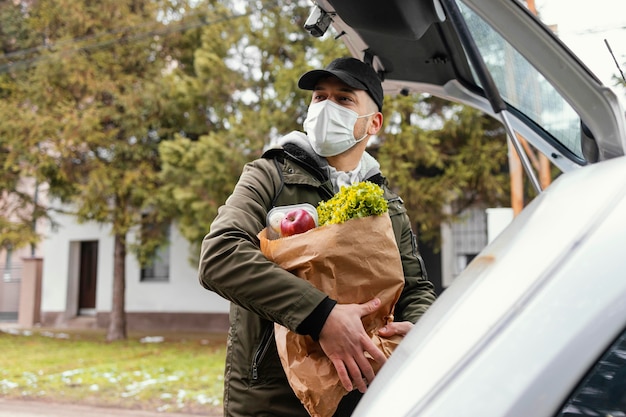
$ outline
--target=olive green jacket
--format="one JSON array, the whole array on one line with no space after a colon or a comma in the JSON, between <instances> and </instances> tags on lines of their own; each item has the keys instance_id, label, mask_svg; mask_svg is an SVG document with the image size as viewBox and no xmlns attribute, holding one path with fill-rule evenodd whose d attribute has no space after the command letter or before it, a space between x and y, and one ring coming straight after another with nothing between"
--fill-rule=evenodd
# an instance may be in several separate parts
<instances>
[{"instance_id":1,"label":"olive green jacket","mask_svg":"<svg viewBox=\"0 0 626 417\"><path fill-rule=\"evenodd\" d=\"M282 146L266 151L263 157L246 165L232 194L221 208L202 244L198 278L204 287L231 301L225 380L224 404L225 416L309 416L289 386L277 354L273 333L274 321L296 332L300 325L326 297L324 293L266 259L260 250L257 235L266 225L266 215L272 207L301 203L316 204L333 196L333 188L326 169L326 160L314 154L302 132L293 132L282 139ZM405 277L405 286L395 309L395 320L416 322L434 300L435 296L432 285L425 276L425 272L402 200L388 189L375 161L370 155L364 154L365 168L370 171L364 178L383 186L389 205L389 212L402 260Z\"/></svg>"}]
</instances>

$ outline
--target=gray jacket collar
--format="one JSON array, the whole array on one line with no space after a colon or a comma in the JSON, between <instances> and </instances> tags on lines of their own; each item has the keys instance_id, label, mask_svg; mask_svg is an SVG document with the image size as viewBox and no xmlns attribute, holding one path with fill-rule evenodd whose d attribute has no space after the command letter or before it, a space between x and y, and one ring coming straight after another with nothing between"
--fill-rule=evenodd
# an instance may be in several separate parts
<instances>
[{"instance_id":1,"label":"gray jacket collar","mask_svg":"<svg viewBox=\"0 0 626 417\"><path fill-rule=\"evenodd\" d=\"M281 147L288 143L295 145L307 153L308 156L316 162L321 169L325 171L328 178L331 178L331 169L326 158L323 157L315 153L305 133L298 131L293 131L279 138L274 142L275 146ZM377 160L367 152L364 152L360 162L361 168L358 176L361 181L380 173L380 166Z\"/></svg>"}]
</instances>

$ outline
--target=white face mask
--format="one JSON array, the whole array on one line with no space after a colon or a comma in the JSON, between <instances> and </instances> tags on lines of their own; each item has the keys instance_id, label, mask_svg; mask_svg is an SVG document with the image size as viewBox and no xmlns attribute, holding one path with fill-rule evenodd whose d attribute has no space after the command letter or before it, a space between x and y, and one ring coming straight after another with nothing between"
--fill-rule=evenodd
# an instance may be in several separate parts
<instances>
[{"instance_id":1,"label":"white face mask","mask_svg":"<svg viewBox=\"0 0 626 417\"><path fill-rule=\"evenodd\" d=\"M355 112L329 100L310 104L308 111L307 116L303 124L304 129L315 152L320 155L326 157L337 155L349 149L364 139L367 135L367 133L359 139L354 138L354 128L356 121L360 118L371 116L375 113L360 116Z\"/></svg>"}]
</instances>

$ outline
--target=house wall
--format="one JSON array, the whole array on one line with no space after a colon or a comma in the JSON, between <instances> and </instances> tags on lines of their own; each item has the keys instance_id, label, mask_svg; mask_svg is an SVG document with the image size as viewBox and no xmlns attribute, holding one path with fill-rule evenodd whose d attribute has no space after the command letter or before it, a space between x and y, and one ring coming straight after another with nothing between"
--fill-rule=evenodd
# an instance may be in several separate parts
<instances>
[{"instance_id":1,"label":"house wall","mask_svg":"<svg viewBox=\"0 0 626 417\"><path fill-rule=\"evenodd\" d=\"M133 254L128 254L126 261L126 308L129 329L175 329L213 331L223 331L227 329L228 302L217 295L203 288L198 282L197 268L189 263L190 246L176 228L172 226L170 253L170 273L168 282L140 282L140 267ZM94 327L108 326L108 314L111 309L112 301L114 240L109 226L94 223L78 224L70 217L61 215L54 218L59 227L50 231L42 246L44 257L42 284L42 321L44 326L61 326L68 325L79 316L78 297L80 241L98 241L97 281L95 319Z\"/></svg>"}]
</instances>

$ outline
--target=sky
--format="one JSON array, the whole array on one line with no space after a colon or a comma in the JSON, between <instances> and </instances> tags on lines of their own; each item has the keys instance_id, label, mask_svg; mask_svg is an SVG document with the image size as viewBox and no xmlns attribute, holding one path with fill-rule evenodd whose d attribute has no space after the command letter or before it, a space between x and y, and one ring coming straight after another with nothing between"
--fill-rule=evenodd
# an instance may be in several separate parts
<instances>
[{"instance_id":1,"label":"sky","mask_svg":"<svg viewBox=\"0 0 626 417\"><path fill-rule=\"evenodd\" d=\"M614 90L622 102L626 102L626 90L622 87L614 87L615 82L611 76L621 76L619 71L604 41L607 40L617 61L622 67L622 72L626 73L626 2L622 0L534 0L540 18L548 25L557 25L557 34L602 82Z\"/></svg>"}]
</instances>

